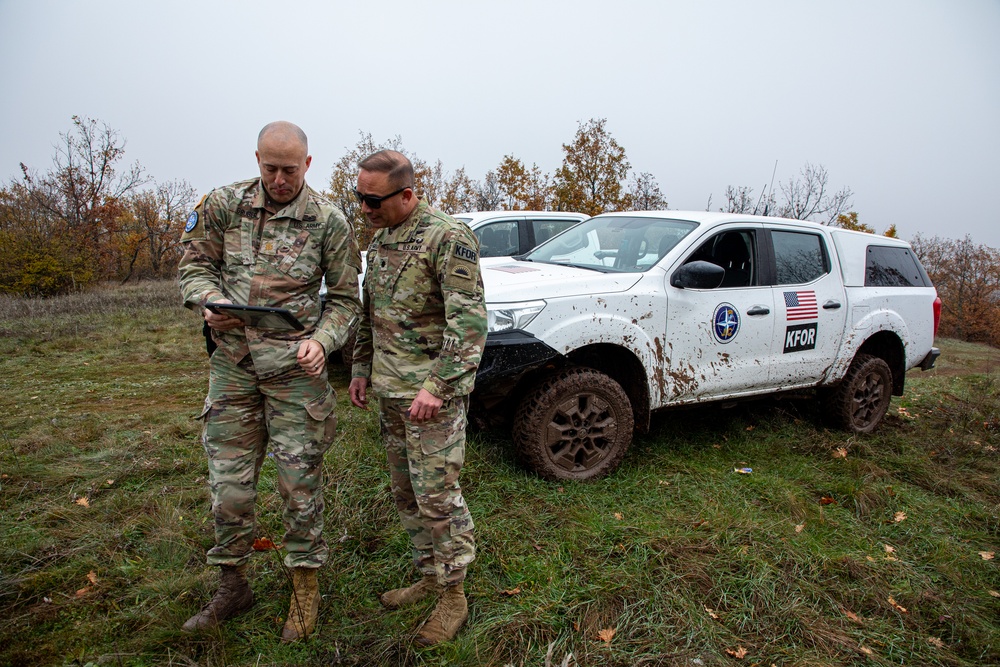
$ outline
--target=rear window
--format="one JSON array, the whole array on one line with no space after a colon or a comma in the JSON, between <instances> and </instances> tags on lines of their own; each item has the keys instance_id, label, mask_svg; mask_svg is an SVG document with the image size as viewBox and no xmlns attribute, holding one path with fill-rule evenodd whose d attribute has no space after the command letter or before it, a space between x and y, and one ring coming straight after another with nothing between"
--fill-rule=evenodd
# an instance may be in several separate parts
<instances>
[{"instance_id":1,"label":"rear window","mask_svg":"<svg viewBox=\"0 0 1000 667\"><path fill-rule=\"evenodd\" d=\"M913 253L909 248L894 246L868 246L866 260L866 271L865 286L895 287L931 287L931 282L926 272Z\"/></svg>"}]
</instances>

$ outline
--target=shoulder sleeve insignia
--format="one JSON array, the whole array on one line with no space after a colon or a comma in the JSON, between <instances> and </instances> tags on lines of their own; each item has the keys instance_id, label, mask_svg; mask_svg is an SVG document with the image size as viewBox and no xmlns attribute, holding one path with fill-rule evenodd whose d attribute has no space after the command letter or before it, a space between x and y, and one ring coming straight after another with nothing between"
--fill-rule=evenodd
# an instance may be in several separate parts
<instances>
[{"instance_id":1,"label":"shoulder sleeve insignia","mask_svg":"<svg viewBox=\"0 0 1000 667\"><path fill-rule=\"evenodd\" d=\"M202 196L197 205L187 218L181 241L187 241L206 238L206 233L204 223L204 205L208 196L207 194Z\"/></svg>"},{"instance_id":2,"label":"shoulder sleeve insignia","mask_svg":"<svg viewBox=\"0 0 1000 667\"><path fill-rule=\"evenodd\" d=\"M478 258L476 251L464 245L456 243L454 247L453 254L456 258L462 259L469 262L476 262Z\"/></svg>"}]
</instances>

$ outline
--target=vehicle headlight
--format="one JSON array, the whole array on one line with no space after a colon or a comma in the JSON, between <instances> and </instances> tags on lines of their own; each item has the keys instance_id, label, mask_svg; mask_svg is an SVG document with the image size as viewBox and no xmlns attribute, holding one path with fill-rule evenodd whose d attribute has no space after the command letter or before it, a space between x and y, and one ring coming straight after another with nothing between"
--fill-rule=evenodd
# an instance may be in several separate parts
<instances>
[{"instance_id":1,"label":"vehicle headlight","mask_svg":"<svg viewBox=\"0 0 1000 667\"><path fill-rule=\"evenodd\" d=\"M532 301L492 307L487 304L488 328L489 332L499 332L514 329L521 329L528 325L534 318L546 305L544 301Z\"/></svg>"}]
</instances>

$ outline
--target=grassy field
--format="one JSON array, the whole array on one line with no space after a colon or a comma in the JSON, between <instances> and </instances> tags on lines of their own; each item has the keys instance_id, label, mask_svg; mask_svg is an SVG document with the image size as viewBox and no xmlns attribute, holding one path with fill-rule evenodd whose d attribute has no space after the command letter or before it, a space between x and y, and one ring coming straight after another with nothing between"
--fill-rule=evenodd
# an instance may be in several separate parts
<instances>
[{"instance_id":1,"label":"grassy field","mask_svg":"<svg viewBox=\"0 0 1000 667\"><path fill-rule=\"evenodd\" d=\"M818 401L759 401L724 410L715 406L665 414L637 441L614 476L591 484L547 483L520 468L503 432L473 434L462 484L476 522L479 554L467 580L471 619L454 643L422 650L411 642L431 605L390 612L378 605L378 592L412 581L407 542L394 513L374 415L348 406L345 370L334 367L330 378L339 395L339 436L326 461L327 530L332 560L319 576L323 598L317 636L290 647L278 642L290 590L275 552L256 553L250 569L258 604L213 637L189 638L177 629L214 591L217 573L203 565L212 530L197 416L207 385L207 363L196 315L180 308L173 284L149 284L67 299L0 302L0 665L450 665L545 666L756 665L1000 665L1000 487L1000 350L944 340L938 369L908 376L906 397L894 399L887 422L871 437L855 437L823 428ZM273 466L265 465L258 511L262 535L278 541L282 534Z\"/></svg>"}]
</instances>

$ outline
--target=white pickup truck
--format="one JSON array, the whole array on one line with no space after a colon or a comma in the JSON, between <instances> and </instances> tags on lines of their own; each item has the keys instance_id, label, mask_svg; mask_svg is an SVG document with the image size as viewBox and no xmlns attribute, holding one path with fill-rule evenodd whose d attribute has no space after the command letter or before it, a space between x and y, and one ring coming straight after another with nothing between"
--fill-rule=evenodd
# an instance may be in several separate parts
<instances>
[{"instance_id":1,"label":"white pickup truck","mask_svg":"<svg viewBox=\"0 0 1000 667\"><path fill-rule=\"evenodd\" d=\"M814 387L836 424L856 433L873 431L887 411L891 395L902 395L906 370L932 367L939 352L933 345L942 303L910 246L901 240L786 219L706 212L657 211L602 214L564 232L519 259L482 259L490 331L472 399L473 415L480 424L512 425L514 443L527 464L545 478L591 480L617 468L636 431L646 431L654 410L700 402L729 400Z\"/></svg>"}]
</instances>

